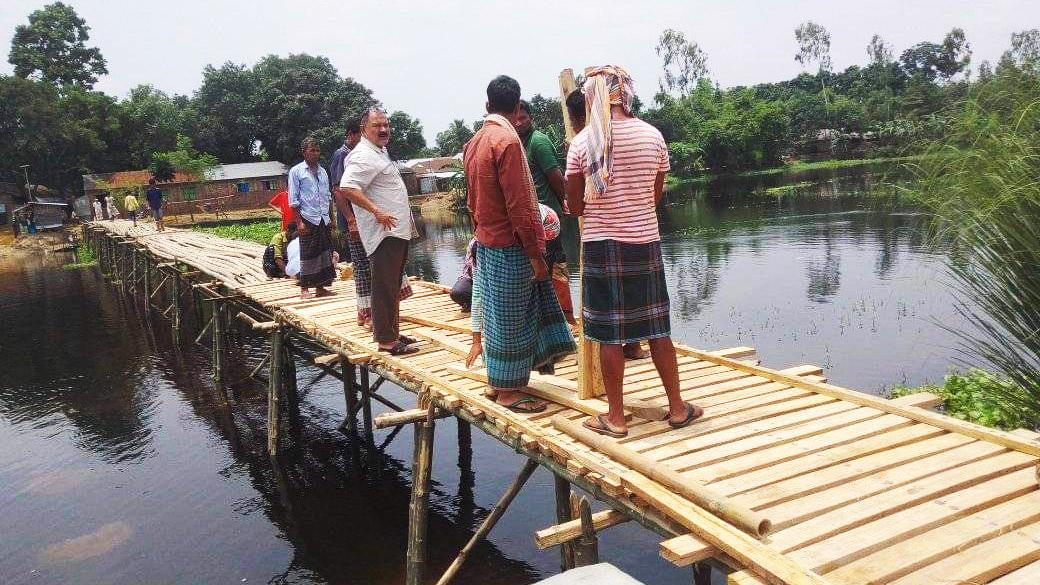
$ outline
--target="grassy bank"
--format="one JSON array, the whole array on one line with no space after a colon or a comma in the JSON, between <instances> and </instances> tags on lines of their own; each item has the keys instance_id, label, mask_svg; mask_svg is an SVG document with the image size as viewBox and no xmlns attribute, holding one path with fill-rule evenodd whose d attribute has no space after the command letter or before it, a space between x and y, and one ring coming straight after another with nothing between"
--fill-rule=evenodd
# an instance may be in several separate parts
<instances>
[{"instance_id":1,"label":"grassy bank","mask_svg":"<svg viewBox=\"0 0 1040 585\"><path fill-rule=\"evenodd\" d=\"M83 244L81 244L75 247L75 261L64 265L63 268L69 270L75 270L97 266L97 260L92 251L89 247Z\"/></svg>"},{"instance_id":2,"label":"grassy bank","mask_svg":"<svg viewBox=\"0 0 1040 585\"><path fill-rule=\"evenodd\" d=\"M691 176L687 175L668 175L666 182L666 188L670 189L682 186L697 184L705 184L720 178L731 177L749 178L801 173L822 170L840 170L921 160L922 156L907 156L883 158L840 160L829 160L810 162L796 162L778 167L746 171L735 173L723 173L715 174L709 173Z\"/></svg>"},{"instance_id":3,"label":"grassy bank","mask_svg":"<svg viewBox=\"0 0 1040 585\"><path fill-rule=\"evenodd\" d=\"M962 373L955 373L947 376L942 385L928 385L916 387L896 386L892 391L892 396L897 397L920 392L930 392L943 398L945 413L960 419L990 427L1008 430L1031 426L1022 409L999 397L1008 393L1025 395L1024 391L1005 379L978 369L972 369Z\"/></svg>"},{"instance_id":4,"label":"grassy bank","mask_svg":"<svg viewBox=\"0 0 1040 585\"><path fill-rule=\"evenodd\" d=\"M232 239L243 240L265 245L270 243L271 238L282 228L279 220L262 220L253 222L214 226L193 226L192 230Z\"/></svg>"}]
</instances>

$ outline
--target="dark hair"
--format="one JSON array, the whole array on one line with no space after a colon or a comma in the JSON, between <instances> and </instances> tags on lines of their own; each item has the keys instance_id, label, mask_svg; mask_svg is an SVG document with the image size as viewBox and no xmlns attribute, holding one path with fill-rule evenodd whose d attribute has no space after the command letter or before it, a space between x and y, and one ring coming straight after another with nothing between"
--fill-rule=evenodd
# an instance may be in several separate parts
<instances>
[{"instance_id":1,"label":"dark hair","mask_svg":"<svg viewBox=\"0 0 1040 585\"><path fill-rule=\"evenodd\" d=\"M522 110L530 116L532 115L531 113L530 104L525 100L520 100L519 105L520 103L520 109Z\"/></svg>"},{"instance_id":2,"label":"dark hair","mask_svg":"<svg viewBox=\"0 0 1040 585\"><path fill-rule=\"evenodd\" d=\"M156 184L156 180L154 177L149 179L149 185L154 185Z\"/></svg>"},{"instance_id":3,"label":"dark hair","mask_svg":"<svg viewBox=\"0 0 1040 585\"><path fill-rule=\"evenodd\" d=\"M301 141L300 148L300 152L305 152L310 146L314 146L320 149L320 145L316 138L312 136L308 136Z\"/></svg>"},{"instance_id":4,"label":"dark hair","mask_svg":"<svg viewBox=\"0 0 1040 585\"><path fill-rule=\"evenodd\" d=\"M369 122L371 115L378 113L383 115L384 117L388 117L385 111L377 106L373 106L364 112L359 121L359 129L366 127Z\"/></svg>"},{"instance_id":5,"label":"dark hair","mask_svg":"<svg viewBox=\"0 0 1040 585\"><path fill-rule=\"evenodd\" d=\"M500 75L492 80L487 87L487 94L489 109L492 113L510 113L515 110L520 99L521 92L519 83L514 79L508 76Z\"/></svg>"},{"instance_id":6,"label":"dark hair","mask_svg":"<svg viewBox=\"0 0 1040 585\"><path fill-rule=\"evenodd\" d=\"M286 229L287 233L292 233L296 231L297 227L297 226L295 222L291 222L287 225Z\"/></svg>"},{"instance_id":7,"label":"dark hair","mask_svg":"<svg viewBox=\"0 0 1040 585\"><path fill-rule=\"evenodd\" d=\"M351 134L360 133L361 129L361 116L359 115L357 116L353 116L348 119L346 125L346 134Z\"/></svg>"},{"instance_id":8,"label":"dark hair","mask_svg":"<svg viewBox=\"0 0 1040 585\"><path fill-rule=\"evenodd\" d=\"M576 89L569 94L566 99L566 106L572 122L580 121L584 122L586 115L584 94L580 89Z\"/></svg>"}]
</instances>

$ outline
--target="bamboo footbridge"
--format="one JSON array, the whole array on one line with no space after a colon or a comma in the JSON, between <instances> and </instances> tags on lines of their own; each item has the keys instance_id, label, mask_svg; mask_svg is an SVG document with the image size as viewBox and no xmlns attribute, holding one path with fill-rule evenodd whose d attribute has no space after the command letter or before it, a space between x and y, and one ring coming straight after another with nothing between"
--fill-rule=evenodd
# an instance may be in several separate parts
<instances>
[{"instance_id":1,"label":"bamboo footbridge","mask_svg":"<svg viewBox=\"0 0 1040 585\"><path fill-rule=\"evenodd\" d=\"M412 501L409 508L408 583L424 583L427 505L435 419L451 416L479 429L529 458L523 471L438 583L448 582L478 539L486 535L534 469L541 464L556 475L558 524L536 533L538 547L560 546L563 567L587 560L597 532L631 519L662 536L660 555L679 566L694 565L694 581L706 584L705 562L724 568L731 584L995 583L1001 585L1040 585L1040 492L1037 485L1040 436L1030 430L994 431L932 412L939 399L927 393L887 400L828 384L817 366L773 370L760 366L751 347L708 352L678 346L682 396L704 407L705 416L690 426L676 431L660 418L667 400L650 359L628 362L623 389L631 417L628 437L617 440L584 433L579 424L588 415L607 411L604 399L579 397L580 368L574 356L557 364L555 375L532 375L531 391L552 403L544 413L519 415L484 397L486 374L463 367L470 340L468 321L439 284L413 280L416 294L401 304L402 333L420 339L420 353L397 357L378 352L369 333L357 326L353 282L338 279L332 287L335 296L302 300L292 280L266 278L261 269L262 246L181 230L154 231L151 225L118 220L89 223L83 233L105 270L126 289L173 299L166 311L178 339L185 290L201 294L212 315L199 337L213 331L214 379L221 377L222 337L234 315L271 338L268 420L270 452L277 454L285 362L282 347L290 336L308 337L329 352L312 360L324 371L340 365L350 419L362 411L365 428L413 424L416 436ZM416 407L371 418L370 372L418 395ZM578 486L606 504L607 509L592 514L587 502L569 507L571 485Z\"/></svg>"}]
</instances>

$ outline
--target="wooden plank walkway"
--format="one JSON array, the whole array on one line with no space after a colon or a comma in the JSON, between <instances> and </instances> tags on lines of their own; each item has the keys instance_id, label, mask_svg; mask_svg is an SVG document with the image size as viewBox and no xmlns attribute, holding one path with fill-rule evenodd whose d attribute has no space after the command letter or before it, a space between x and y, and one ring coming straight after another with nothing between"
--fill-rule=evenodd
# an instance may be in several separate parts
<instances>
[{"instance_id":1,"label":"wooden plank walkway","mask_svg":"<svg viewBox=\"0 0 1040 585\"><path fill-rule=\"evenodd\" d=\"M589 412L605 412L605 401L577 399L578 365L573 357L559 363L554 376L534 376L532 384L557 403L541 414L522 415L500 407L482 396L485 384L461 365L469 346L468 322L439 284L415 281L416 295L402 303L402 332L423 340L420 353L396 358L377 352L369 334L356 325L353 282L336 281L332 298L301 300L292 281L266 279L260 268L261 246L171 228L159 235L148 224L134 229L125 220L93 223L116 235L131 237L161 260L182 262L219 280L227 290L247 297L278 320L352 356L362 354L414 392L429 392L438 404L470 420L483 421L515 440L516 449L556 461L609 496L608 504L670 521L690 533L662 542L662 555L680 566L713 557L733 568L729 583L998 583L1003 585L1040 583L1040 492L1038 488L1039 435L1026 429L1004 434L927 411L937 403L929 394L888 401L824 383L820 369L809 365L777 371L757 366L750 347L708 352L680 347L679 363L682 395L706 408L702 421L675 431L664 422L632 418L629 436L617 443L770 519L774 531L760 540L743 533L652 480L557 430L551 422L555 415L579 422ZM625 401L651 406L665 404L664 393L649 359L629 363L626 368Z\"/></svg>"}]
</instances>

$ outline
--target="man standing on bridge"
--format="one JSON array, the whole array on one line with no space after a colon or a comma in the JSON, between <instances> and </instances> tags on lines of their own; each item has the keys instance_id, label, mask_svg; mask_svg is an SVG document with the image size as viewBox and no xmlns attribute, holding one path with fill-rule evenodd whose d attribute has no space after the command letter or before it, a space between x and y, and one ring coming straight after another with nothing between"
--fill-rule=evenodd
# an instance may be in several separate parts
<instances>
[{"instance_id":1,"label":"man standing on bridge","mask_svg":"<svg viewBox=\"0 0 1040 585\"><path fill-rule=\"evenodd\" d=\"M320 149L316 138L308 137L302 141L301 150L304 160L290 169L288 176L289 206L293 208L296 219L300 250L300 262L299 285L301 289L301 298L311 298L315 296L325 296L333 294L326 287L330 286L335 277L329 233L331 220L329 212L331 200L328 173L318 164ZM315 293L308 292L311 287L316 287Z\"/></svg>"},{"instance_id":2,"label":"man standing on bridge","mask_svg":"<svg viewBox=\"0 0 1040 585\"><path fill-rule=\"evenodd\" d=\"M669 424L676 429L686 426L704 413L700 407L681 400L676 356L670 335L670 307L662 260L656 206L662 195L665 176L670 167L667 147L660 132L630 113L634 92L631 78L622 67L606 66L591 70L583 87L587 105L587 125L572 141L567 160L567 195L571 212L585 217L582 239L584 245L583 328L585 337L599 344L603 379L609 407L609 413L585 420L586 428L615 438L628 435L623 408L624 344L646 340L669 401Z\"/></svg>"},{"instance_id":3,"label":"man standing on bridge","mask_svg":"<svg viewBox=\"0 0 1040 585\"><path fill-rule=\"evenodd\" d=\"M361 118L362 139L348 157L337 195L337 207L342 213L347 205L352 205L359 234L371 269L371 315L373 336L380 350L395 356L418 352L414 339L400 335L399 322L400 302L403 296L402 285L409 244L413 229L408 193L396 164L385 149L391 135L388 116L380 108L371 108Z\"/></svg>"},{"instance_id":4,"label":"man standing on bridge","mask_svg":"<svg viewBox=\"0 0 1040 585\"><path fill-rule=\"evenodd\" d=\"M520 111L520 87L515 79L499 75L488 84L485 124L464 147L463 157L468 188L467 205L474 221L477 242L471 313L473 338L466 366L471 366L482 353L487 367L490 396L499 404L517 412L541 412L547 404L520 391L528 385L531 370L549 367L559 358L574 351L575 344L549 280L550 276L544 257L546 249L545 236L535 188L519 136L514 126Z\"/></svg>"}]
</instances>

